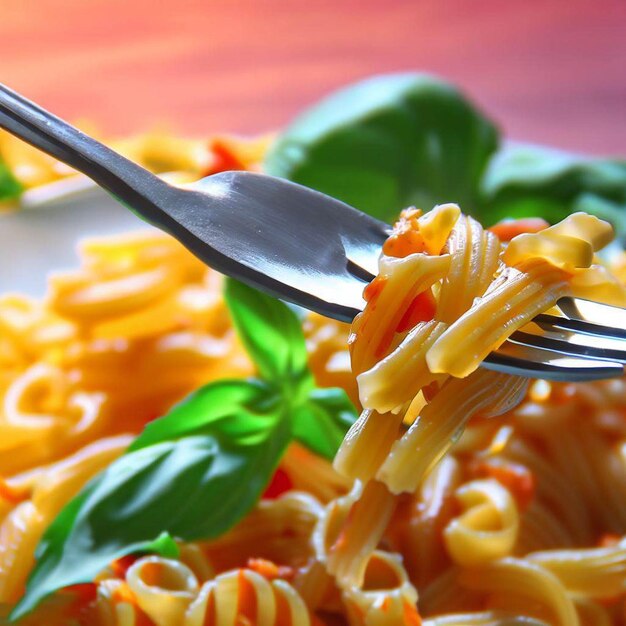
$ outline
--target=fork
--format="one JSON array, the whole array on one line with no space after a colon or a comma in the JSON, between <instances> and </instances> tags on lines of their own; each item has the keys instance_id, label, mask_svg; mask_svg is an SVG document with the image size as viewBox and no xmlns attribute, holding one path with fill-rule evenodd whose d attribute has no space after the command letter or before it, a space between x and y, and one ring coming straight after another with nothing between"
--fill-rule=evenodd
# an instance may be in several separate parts
<instances>
[{"instance_id":1,"label":"fork","mask_svg":"<svg viewBox=\"0 0 626 626\"><path fill-rule=\"evenodd\" d=\"M390 226L332 197L291 182L261 174L240 171L216 173L184 188L169 184L0 83L0 127L90 177L141 218L175 237L207 265L272 295L341 321L351 321L365 305L362 295L365 284L374 278L382 245L390 232ZM581 299L563 298L557 304L563 316L542 314L512 336L481 363L484 368L541 379L583 381L621 376L626 359L626 310Z\"/></svg>"}]
</instances>

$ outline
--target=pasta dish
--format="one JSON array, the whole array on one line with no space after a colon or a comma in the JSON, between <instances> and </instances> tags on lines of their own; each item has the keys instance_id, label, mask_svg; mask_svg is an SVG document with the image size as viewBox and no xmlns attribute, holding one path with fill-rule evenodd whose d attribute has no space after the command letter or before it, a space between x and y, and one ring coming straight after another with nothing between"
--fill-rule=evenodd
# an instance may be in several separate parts
<instances>
[{"instance_id":1,"label":"pasta dish","mask_svg":"<svg viewBox=\"0 0 626 626\"><path fill-rule=\"evenodd\" d=\"M626 595L626 394L625 379L579 384L526 379L480 368L483 357L566 294L626 305L626 266L623 255L606 264L596 255L613 237L609 223L579 212L551 227L541 219L506 222L487 229L452 203L429 210L405 209L383 249L377 277L365 288L366 307L351 327L310 313L300 320L288 307L231 285L223 298L224 280L165 234L142 233L83 241L79 270L53 274L43 301L7 293L0 298L0 597L1 617L21 625L158 626L503 626L508 625L606 626L623 623ZM207 400L203 406L212 419L165 438L163 429L202 419L202 411L184 414L185 402L200 403L219 392L224 404ZM219 512L235 510L245 488L258 495L222 524ZM287 435L281 427L283 394L295 424ZM279 343L290 333L303 339L301 352ZM362 410L358 418L342 405L345 394ZM211 437L210 462L204 463L204 437ZM138 538L147 526L156 530L141 544ZM257 463L246 469L241 450ZM186 463L193 469L173 486ZM99 527L90 510L108 521ZM204 384L207 391L182 400ZM271 480L254 483L265 471Z\"/></svg>"}]
</instances>

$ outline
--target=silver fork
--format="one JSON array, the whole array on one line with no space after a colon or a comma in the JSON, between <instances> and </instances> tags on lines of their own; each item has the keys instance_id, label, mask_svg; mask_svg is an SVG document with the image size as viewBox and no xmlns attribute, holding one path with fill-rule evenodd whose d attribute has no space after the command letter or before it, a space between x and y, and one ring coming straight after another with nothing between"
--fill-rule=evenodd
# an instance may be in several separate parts
<instances>
[{"instance_id":1,"label":"silver fork","mask_svg":"<svg viewBox=\"0 0 626 626\"><path fill-rule=\"evenodd\" d=\"M0 126L50 155L87 175L140 217L174 236L199 258L217 270L271 294L335 319L350 321L364 307L363 288L376 274L379 253L391 227L333 198L288 181L250 172L225 172L210 176L185 189L170 185L0 83ZM514 374L554 380L591 380L621 376L626 358L626 310L591 302L566 298L557 303L563 316L540 315L484 360L483 367Z\"/></svg>"}]
</instances>

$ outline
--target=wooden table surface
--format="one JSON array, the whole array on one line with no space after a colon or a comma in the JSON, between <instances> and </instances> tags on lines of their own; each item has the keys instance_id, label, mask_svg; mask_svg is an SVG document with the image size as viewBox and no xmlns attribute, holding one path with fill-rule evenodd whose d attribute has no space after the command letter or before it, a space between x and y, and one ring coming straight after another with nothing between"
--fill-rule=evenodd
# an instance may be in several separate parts
<instances>
[{"instance_id":1,"label":"wooden table surface","mask_svg":"<svg viewBox=\"0 0 626 626\"><path fill-rule=\"evenodd\" d=\"M378 72L415 69L438 73L461 85L512 137L598 153L626 154L626 0L171 0L0 0L0 79L63 116L89 118L110 133L126 133L165 123L183 133L206 134L220 130L254 133L282 126L303 106L343 83Z\"/></svg>"}]
</instances>

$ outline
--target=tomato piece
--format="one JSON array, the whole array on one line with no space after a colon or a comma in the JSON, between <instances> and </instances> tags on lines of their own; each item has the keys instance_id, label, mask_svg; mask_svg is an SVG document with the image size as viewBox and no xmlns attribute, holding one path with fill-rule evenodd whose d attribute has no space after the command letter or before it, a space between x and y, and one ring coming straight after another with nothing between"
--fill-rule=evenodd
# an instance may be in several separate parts
<instances>
[{"instance_id":1,"label":"tomato piece","mask_svg":"<svg viewBox=\"0 0 626 626\"><path fill-rule=\"evenodd\" d=\"M94 583L80 583L63 588L62 593L65 594L69 594L73 596L79 604L87 604L96 600L97 596L97 585Z\"/></svg>"},{"instance_id":2,"label":"tomato piece","mask_svg":"<svg viewBox=\"0 0 626 626\"><path fill-rule=\"evenodd\" d=\"M403 605L403 626L422 626L422 620L416 607L406 601Z\"/></svg>"},{"instance_id":3,"label":"tomato piece","mask_svg":"<svg viewBox=\"0 0 626 626\"><path fill-rule=\"evenodd\" d=\"M420 322L432 320L435 314L436 308L436 302L431 290L429 289L417 294L411 303L398 324L396 332L404 332L410 330Z\"/></svg>"},{"instance_id":4,"label":"tomato piece","mask_svg":"<svg viewBox=\"0 0 626 626\"><path fill-rule=\"evenodd\" d=\"M480 461L476 463L473 469L475 474L480 477L487 477L495 479L508 490L510 491L519 507L523 511L528 507L534 498L535 488L535 479L533 473L526 467L520 464L509 462L504 462L498 459L489 459L491 460Z\"/></svg>"},{"instance_id":5,"label":"tomato piece","mask_svg":"<svg viewBox=\"0 0 626 626\"><path fill-rule=\"evenodd\" d=\"M237 157L228 144L219 138L211 140L210 149L214 157L213 161L205 175L213 174L224 171L243 170L247 169L244 163Z\"/></svg>"},{"instance_id":6,"label":"tomato piece","mask_svg":"<svg viewBox=\"0 0 626 626\"><path fill-rule=\"evenodd\" d=\"M439 383L436 381L434 381L429 384L423 387L422 392L427 402L431 402L434 397L439 391Z\"/></svg>"},{"instance_id":7,"label":"tomato piece","mask_svg":"<svg viewBox=\"0 0 626 626\"><path fill-rule=\"evenodd\" d=\"M383 252L386 256L398 258L404 258L409 255L420 252L424 252L425 246L423 238L419 231L409 229L393 234L387 239L383 245Z\"/></svg>"},{"instance_id":8,"label":"tomato piece","mask_svg":"<svg viewBox=\"0 0 626 626\"><path fill-rule=\"evenodd\" d=\"M374 302L379 296L388 280L386 277L378 276L366 286L363 293L363 297L366 302Z\"/></svg>"},{"instance_id":9,"label":"tomato piece","mask_svg":"<svg viewBox=\"0 0 626 626\"><path fill-rule=\"evenodd\" d=\"M112 562L110 566L114 574L119 578L124 579L128 570L141 556L135 555L126 555Z\"/></svg>"},{"instance_id":10,"label":"tomato piece","mask_svg":"<svg viewBox=\"0 0 626 626\"><path fill-rule=\"evenodd\" d=\"M549 223L542 218L524 218L515 220L504 220L487 229L495 234L502 241L509 241L520 234L529 233L534 233L539 232L549 227Z\"/></svg>"},{"instance_id":11,"label":"tomato piece","mask_svg":"<svg viewBox=\"0 0 626 626\"><path fill-rule=\"evenodd\" d=\"M278 578L289 581L294 578L295 572L293 568L289 566L275 564L273 561L261 558L250 558L247 563L246 568L254 571L270 581Z\"/></svg>"},{"instance_id":12,"label":"tomato piece","mask_svg":"<svg viewBox=\"0 0 626 626\"><path fill-rule=\"evenodd\" d=\"M262 495L262 499L275 499L284 493L292 489L293 487L293 483L287 473L279 467L275 472L269 484Z\"/></svg>"},{"instance_id":13,"label":"tomato piece","mask_svg":"<svg viewBox=\"0 0 626 626\"><path fill-rule=\"evenodd\" d=\"M387 239L383 245L383 253L387 256L399 258L403 258L411 254L418 252L424 252L425 246L423 238L419 231L419 218L422 214L421 210L412 207L402 211L398 220L394 225L392 235Z\"/></svg>"}]
</instances>

